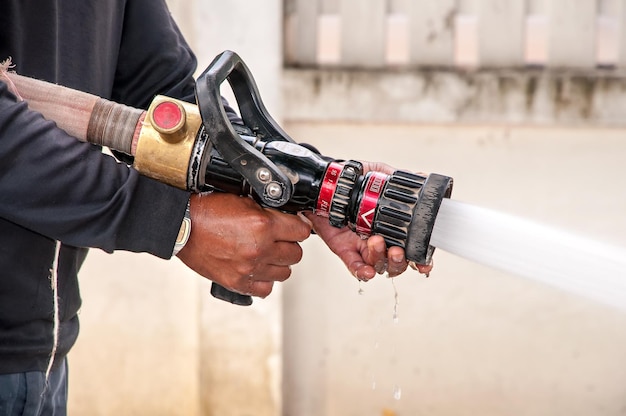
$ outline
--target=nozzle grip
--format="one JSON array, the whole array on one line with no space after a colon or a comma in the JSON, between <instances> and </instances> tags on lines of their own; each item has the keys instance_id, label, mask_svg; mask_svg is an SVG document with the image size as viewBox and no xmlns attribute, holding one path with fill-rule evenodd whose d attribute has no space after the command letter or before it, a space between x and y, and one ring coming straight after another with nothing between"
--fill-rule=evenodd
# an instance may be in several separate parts
<instances>
[{"instance_id":1,"label":"nozzle grip","mask_svg":"<svg viewBox=\"0 0 626 416\"><path fill-rule=\"evenodd\" d=\"M216 298L236 305L244 306L248 306L252 305L253 301L251 296L247 295L243 295L235 292L233 292L214 282L211 286L211 295Z\"/></svg>"},{"instance_id":2,"label":"nozzle grip","mask_svg":"<svg viewBox=\"0 0 626 416\"><path fill-rule=\"evenodd\" d=\"M406 254L406 258L419 264L430 264L435 247L430 245L430 240L437 215L443 199L450 197L453 185L453 178L435 173L431 173L427 178L423 185L416 204L411 221L408 227L405 250Z\"/></svg>"},{"instance_id":3,"label":"nozzle grip","mask_svg":"<svg viewBox=\"0 0 626 416\"><path fill-rule=\"evenodd\" d=\"M220 91L221 84L227 79L231 86L245 124L266 141L279 140L293 142L282 130L265 109L252 76L246 65L237 54L231 51L225 51L216 57L196 81L196 99L207 135L226 163L243 177L251 186L264 204L271 207L278 207L286 203L292 197L293 187L287 176L272 162L264 155L242 139L234 129L226 113ZM217 298L238 305L248 306L252 304L252 297L232 292L218 284L212 283L211 294ZM281 190L279 197L273 196L267 191L268 181L278 185ZM261 168L270 173L270 179L261 180L258 174Z\"/></svg>"},{"instance_id":4,"label":"nozzle grip","mask_svg":"<svg viewBox=\"0 0 626 416\"><path fill-rule=\"evenodd\" d=\"M221 97L220 86L225 80L229 81L245 124L260 138L266 141L278 140L292 141L280 128L267 112L261 100L255 83L247 67L238 55L231 51L225 51L216 57L196 81L196 99L206 132L217 150L226 162L246 179L265 205L271 207L280 207L290 199L293 193L293 187L288 177L268 158L241 138L234 129L226 113ZM263 180L259 176L261 169L270 176L263 174Z\"/></svg>"}]
</instances>

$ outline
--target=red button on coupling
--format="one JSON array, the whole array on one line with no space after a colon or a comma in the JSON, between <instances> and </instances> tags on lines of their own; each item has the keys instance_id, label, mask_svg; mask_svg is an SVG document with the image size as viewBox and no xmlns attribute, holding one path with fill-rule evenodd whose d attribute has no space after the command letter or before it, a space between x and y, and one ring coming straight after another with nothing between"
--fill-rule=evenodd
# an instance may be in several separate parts
<instances>
[{"instance_id":1,"label":"red button on coupling","mask_svg":"<svg viewBox=\"0 0 626 416\"><path fill-rule=\"evenodd\" d=\"M179 103L172 101L163 101L154 108L151 116L154 129L163 134L173 134L182 128L185 123L185 110Z\"/></svg>"}]
</instances>

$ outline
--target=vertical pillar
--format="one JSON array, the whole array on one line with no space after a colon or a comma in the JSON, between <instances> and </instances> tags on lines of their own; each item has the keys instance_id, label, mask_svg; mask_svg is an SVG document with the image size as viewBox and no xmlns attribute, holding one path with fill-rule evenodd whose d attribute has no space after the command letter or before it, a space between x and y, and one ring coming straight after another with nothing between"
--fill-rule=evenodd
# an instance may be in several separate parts
<instances>
[{"instance_id":1,"label":"vertical pillar","mask_svg":"<svg viewBox=\"0 0 626 416\"><path fill-rule=\"evenodd\" d=\"M595 0L550 0L549 5L549 22L550 26L548 58L548 65L557 68L569 67L580 68L595 68L595 29L597 5Z\"/></svg>"}]
</instances>

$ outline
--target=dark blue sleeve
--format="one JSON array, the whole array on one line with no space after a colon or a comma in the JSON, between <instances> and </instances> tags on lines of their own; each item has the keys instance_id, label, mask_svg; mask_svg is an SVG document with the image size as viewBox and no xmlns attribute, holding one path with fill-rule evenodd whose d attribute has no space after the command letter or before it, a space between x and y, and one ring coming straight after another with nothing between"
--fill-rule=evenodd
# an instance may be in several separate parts
<instances>
[{"instance_id":1,"label":"dark blue sleeve","mask_svg":"<svg viewBox=\"0 0 626 416\"><path fill-rule=\"evenodd\" d=\"M194 103L194 73L196 69L196 59L171 16L163 0L127 0L124 15L124 24L111 100L139 108L146 108L156 94L162 94L189 101Z\"/></svg>"},{"instance_id":2,"label":"dark blue sleeve","mask_svg":"<svg viewBox=\"0 0 626 416\"><path fill-rule=\"evenodd\" d=\"M111 100L138 108L147 108L155 95L160 94L195 103L195 82L194 75L197 68L197 59L184 38L168 10L164 0L129 0L126 4L123 35L120 48L113 92ZM233 108L224 100L225 109L231 122L239 124L243 123ZM223 51L215 51L216 55Z\"/></svg>"}]
</instances>

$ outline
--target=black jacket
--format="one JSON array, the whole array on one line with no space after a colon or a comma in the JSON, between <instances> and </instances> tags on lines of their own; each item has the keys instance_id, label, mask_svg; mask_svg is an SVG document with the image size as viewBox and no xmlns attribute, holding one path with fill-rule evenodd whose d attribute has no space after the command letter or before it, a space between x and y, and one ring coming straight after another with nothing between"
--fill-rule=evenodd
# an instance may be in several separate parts
<instances>
[{"instance_id":1,"label":"black jacket","mask_svg":"<svg viewBox=\"0 0 626 416\"><path fill-rule=\"evenodd\" d=\"M57 362L69 351L78 334L77 312L81 304L77 275L89 246L107 251L122 250L151 253L169 259L189 194L144 177L113 158L102 154L99 148L79 142L16 99L0 81L0 373L45 370L52 347L53 303L49 274L55 255L55 239L62 242L58 265L60 312L61 323ZM3 0L0 12L0 61L10 56L18 73L67 86L132 106L145 108L156 93L189 100L194 99L193 74L196 68L196 60L171 18L163 0Z\"/></svg>"}]
</instances>

